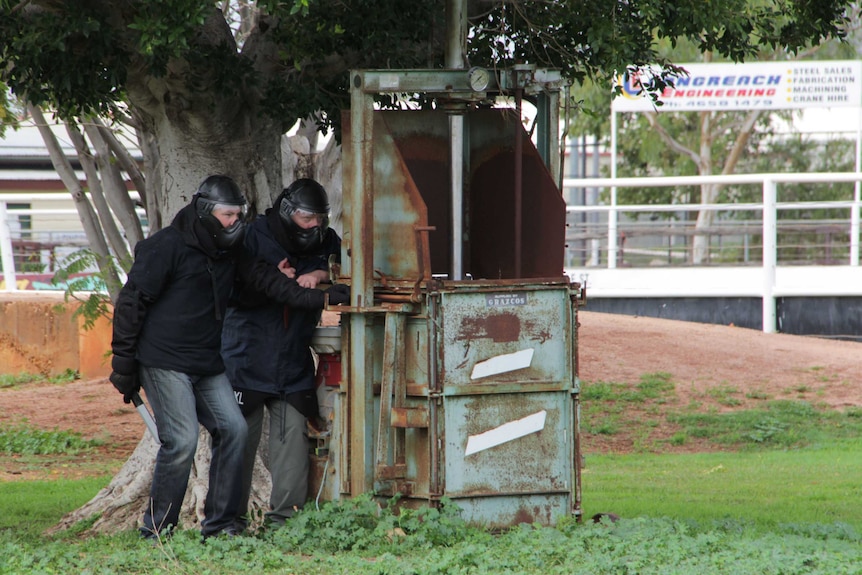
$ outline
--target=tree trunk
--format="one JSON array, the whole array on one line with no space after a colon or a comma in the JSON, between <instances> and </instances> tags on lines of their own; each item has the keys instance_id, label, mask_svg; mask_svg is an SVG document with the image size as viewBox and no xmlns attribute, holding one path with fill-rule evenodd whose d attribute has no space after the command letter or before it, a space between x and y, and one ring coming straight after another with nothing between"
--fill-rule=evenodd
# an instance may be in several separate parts
<instances>
[{"instance_id":1,"label":"tree trunk","mask_svg":"<svg viewBox=\"0 0 862 575\"><path fill-rule=\"evenodd\" d=\"M93 517L99 517L87 531L93 533L109 533L140 528L143 514L147 508L152 481L154 464L158 446L147 431L133 453L107 486L101 490L85 505L65 515L58 523L47 530L45 534L54 534L70 528ZM204 516L204 505L208 487L208 476L210 460L210 435L202 427L188 485L180 516L180 528L198 528ZM255 466L255 474L249 501L250 529L254 530L260 526L264 512L268 507L271 479L259 452ZM262 440L261 445L265 446L267 442Z\"/></svg>"}]
</instances>

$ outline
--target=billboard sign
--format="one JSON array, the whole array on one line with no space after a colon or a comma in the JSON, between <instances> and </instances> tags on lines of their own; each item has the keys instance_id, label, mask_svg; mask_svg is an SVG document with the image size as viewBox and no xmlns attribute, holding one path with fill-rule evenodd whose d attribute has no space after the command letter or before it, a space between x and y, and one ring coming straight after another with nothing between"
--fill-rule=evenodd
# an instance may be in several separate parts
<instances>
[{"instance_id":1,"label":"billboard sign","mask_svg":"<svg viewBox=\"0 0 862 575\"><path fill-rule=\"evenodd\" d=\"M618 74L616 82L623 92L612 100L612 112L743 110L765 110L842 107L859 107L862 103L862 61L841 61L807 61L757 62L740 64L726 63L703 63L679 64L689 73L672 79L675 86L667 88L658 96L663 105L656 106L651 97L641 90L640 80L651 72L643 71L626 79Z\"/></svg>"}]
</instances>

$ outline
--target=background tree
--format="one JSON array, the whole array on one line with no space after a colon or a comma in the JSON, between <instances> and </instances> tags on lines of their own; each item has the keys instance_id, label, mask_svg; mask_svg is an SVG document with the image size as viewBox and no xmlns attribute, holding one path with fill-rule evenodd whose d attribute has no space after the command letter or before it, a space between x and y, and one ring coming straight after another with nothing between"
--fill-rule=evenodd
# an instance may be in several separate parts
<instances>
[{"instance_id":1,"label":"background tree","mask_svg":"<svg viewBox=\"0 0 862 575\"><path fill-rule=\"evenodd\" d=\"M100 209L99 187L110 210L131 211L132 200L110 197L126 193L116 176L120 170L135 181L151 232L170 220L206 175L217 172L233 176L250 198L254 211L262 211L282 189L283 134L298 122L335 134L330 145L338 147L340 111L348 107L347 71L356 68L443 68L445 23L450 1L356 0L231 1L177 0L69 0L0 0L0 77L27 106L41 124L37 110L46 108L67 124L79 155L93 158L85 187L63 177L77 204L98 260L108 266L104 252L124 260L127 251L119 245ZM661 90L667 74L675 71L671 61L660 54L655 40L690 38L700 49L738 60L754 56L762 46L783 47L791 52L841 33L847 0L734 0L683 2L676 0L549 2L545 0L467 0L470 34L464 36L466 64L504 68L519 62L560 69L567 79L589 78L608 87L613 71L656 63L664 67L647 88ZM143 505L140 468L148 465L145 439L116 479L89 504L62 524L100 512L94 530L131 526ZM130 126L144 157L139 179L110 136L119 122ZM129 245L139 238L133 217L119 218ZM202 504L200 482L191 481L188 515ZM65 171L64 160L52 154L58 171ZM314 151L309 144L298 143L294 149ZM338 194L338 182L328 188Z\"/></svg>"}]
</instances>

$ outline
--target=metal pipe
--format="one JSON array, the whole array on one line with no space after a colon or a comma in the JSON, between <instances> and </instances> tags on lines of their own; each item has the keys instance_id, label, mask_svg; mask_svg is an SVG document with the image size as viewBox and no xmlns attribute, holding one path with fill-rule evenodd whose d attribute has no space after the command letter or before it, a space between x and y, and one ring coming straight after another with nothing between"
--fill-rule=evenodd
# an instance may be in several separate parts
<instances>
[{"instance_id":1,"label":"metal pipe","mask_svg":"<svg viewBox=\"0 0 862 575\"><path fill-rule=\"evenodd\" d=\"M451 204L452 208L451 215L452 232L451 237L451 280L463 280L463 182L464 160L464 116L460 114L451 114L449 118L450 152L450 164L451 168L450 181Z\"/></svg>"},{"instance_id":2,"label":"metal pipe","mask_svg":"<svg viewBox=\"0 0 862 575\"><path fill-rule=\"evenodd\" d=\"M766 179L763 183L763 276L762 327L764 333L774 333L776 329L776 307L775 288L777 257L776 253L777 235L776 183Z\"/></svg>"},{"instance_id":3,"label":"metal pipe","mask_svg":"<svg viewBox=\"0 0 862 575\"><path fill-rule=\"evenodd\" d=\"M5 291L16 291L17 287L14 260L11 237L11 233L7 219L7 209L5 201L0 201L0 261L3 267L3 275L5 283Z\"/></svg>"},{"instance_id":4,"label":"metal pipe","mask_svg":"<svg viewBox=\"0 0 862 575\"><path fill-rule=\"evenodd\" d=\"M522 177L523 167L522 162L523 146L522 137L523 127L521 123L522 105L522 89L520 85L515 91L516 113L515 132L514 163L514 242L514 278L521 278L522 272L522 252L521 248L522 240Z\"/></svg>"},{"instance_id":5,"label":"metal pipe","mask_svg":"<svg viewBox=\"0 0 862 575\"><path fill-rule=\"evenodd\" d=\"M447 0L446 5L446 15L447 29L445 52L445 67L452 69L461 69L465 67L464 60L464 53L466 41L466 13L464 0Z\"/></svg>"},{"instance_id":6,"label":"metal pipe","mask_svg":"<svg viewBox=\"0 0 862 575\"><path fill-rule=\"evenodd\" d=\"M617 201L617 186L611 183L610 194L610 203L613 208L608 215L608 241L607 268L612 269L617 267L618 249L618 212L616 211ZM617 143L616 139L617 125L617 116L616 112L612 111L611 116L611 132L612 136L611 143L611 179L614 180L617 176Z\"/></svg>"},{"instance_id":7,"label":"metal pipe","mask_svg":"<svg viewBox=\"0 0 862 575\"><path fill-rule=\"evenodd\" d=\"M450 190L452 211L451 216L451 262L450 277L454 280L461 280L463 276L463 203L464 143L464 116L460 113L452 113L449 117L450 155ZM451 69L465 69L464 55L466 47L466 8L464 0L447 0L446 7L447 33L446 37L445 66Z\"/></svg>"},{"instance_id":8,"label":"metal pipe","mask_svg":"<svg viewBox=\"0 0 862 575\"><path fill-rule=\"evenodd\" d=\"M345 182L345 207L349 207L349 231L342 246L350 266L351 286L351 306L359 308L373 304L373 236L371 224L373 220L373 98L365 93L363 74L352 72L350 129L351 157L353 163L352 178ZM369 335L369 321L365 314L353 313L349 315L350 329L348 383L348 392L351 463L349 471L351 493L355 495L373 490L373 405L371 348L373 341Z\"/></svg>"},{"instance_id":9,"label":"metal pipe","mask_svg":"<svg viewBox=\"0 0 862 575\"><path fill-rule=\"evenodd\" d=\"M422 300L422 294L411 294L376 294L375 298L382 302L405 303L420 303Z\"/></svg>"},{"instance_id":10,"label":"metal pipe","mask_svg":"<svg viewBox=\"0 0 862 575\"><path fill-rule=\"evenodd\" d=\"M438 312L439 294L433 294L428 299L428 318L427 322L428 332L429 376L429 432L430 466L429 491L432 496L443 495L440 483L440 452L443 448L439 427L439 404L441 400L437 355L437 333L440 328Z\"/></svg>"},{"instance_id":11,"label":"metal pipe","mask_svg":"<svg viewBox=\"0 0 862 575\"><path fill-rule=\"evenodd\" d=\"M850 258L849 265L854 266L858 266L860 262L860 202L862 202L862 184L858 179L854 186L854 205L851 211L850 240ZM862 171L862 117L857 121L856 144L855 173Z\"/></svg>"}]
</instances>

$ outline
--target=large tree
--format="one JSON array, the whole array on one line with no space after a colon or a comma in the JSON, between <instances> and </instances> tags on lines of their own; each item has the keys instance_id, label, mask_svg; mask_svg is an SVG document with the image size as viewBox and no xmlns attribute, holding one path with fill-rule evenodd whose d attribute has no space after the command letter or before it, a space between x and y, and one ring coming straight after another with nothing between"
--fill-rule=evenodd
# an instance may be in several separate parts
<instances>
[{"instance_id":1,"label":"large tree","mask_svg":"<svg viewBox=\"0 0 862 575\"><path fill-rule=\"evenodd\" d=\"M103 267L112 255L124 260L129 253L118 237L132 243L141 236L119 171L135 181L151 230L158 228L189 200L201 178L212 172L226 173L237 180L260 212L282 188L282 144L285 131L300 121L323 130L333 130L338 143L340 110L348 107L347 71L356 68L444 68L446 15L456 1L352 0L225 1L185 0L0 0L0 77L37 118L43 108L65 122L87 173L86 187L80 184L65 159L54 153L55 164L75 198L92 246ZM589 77L608 86L614 72L655 63L673 71L672 63L657 52L656 40L689 38L700 48L738 61L753 56L761 46L780 47L792 52L841 34L847 0L596 0L560 2L541 0L465 0L470 33L463 32L464 64L503 68L520 62L558 69L571 80ZM108 529L131 524L138 517L146 474L135 473L149 462L146 437L116 480L69 522L89 514L103 513L96 528ZM118 147L112 129L119 121L130 125L145 159L141 172ZM201 484L192 482L189 513L200 503ZM107 207L117 215L123 229L115 231ZM662 74L649 89L662 88Z\"/></svg>"}]
</instances>

